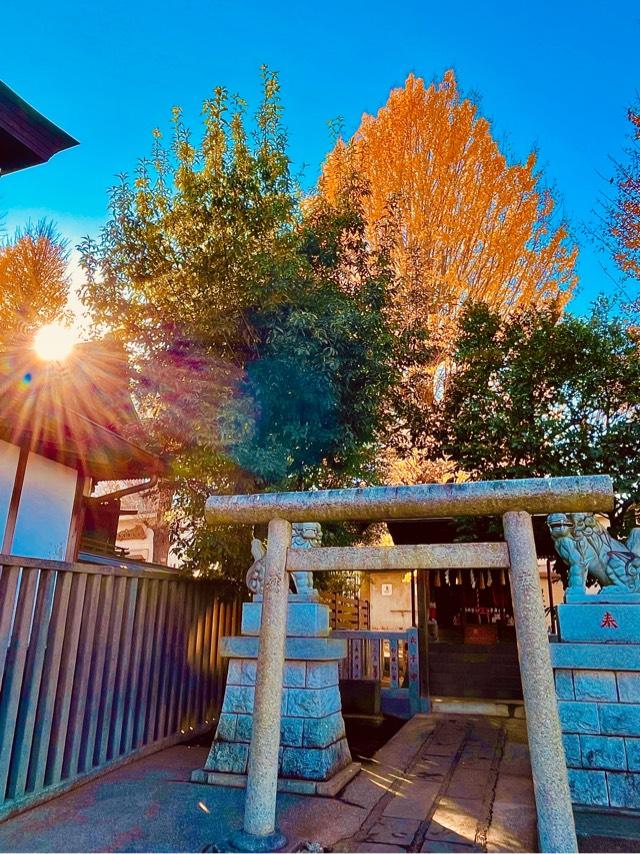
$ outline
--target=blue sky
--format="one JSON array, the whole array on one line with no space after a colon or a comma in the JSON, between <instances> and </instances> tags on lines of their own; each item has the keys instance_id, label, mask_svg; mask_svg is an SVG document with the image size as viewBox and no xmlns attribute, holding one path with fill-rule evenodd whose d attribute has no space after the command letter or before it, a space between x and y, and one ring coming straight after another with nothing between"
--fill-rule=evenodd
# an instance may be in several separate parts
<instances>
[{"instance_id":1,"label":"blue sky","mask_svg":"<svg viewBox=\"0 0 640 854\"><path fill-rule=\"evenodd\" d=\"M355 131L363 112L375 112L410 71L431 80L453 66L462 90L479 97L481 108L512 158L522 159L534 146L581 246L580 289L572 308L582 313L598 292L612 292L613 282L602 269L602 258L582 235L583 226L594 225L594 212L612 173L611 158L621 158L627 135L626 109L640 93L640 6L632 0L557 0L553 2L442 2L407 0L402 4L325 0L321 3L246 2L119 0L104 3L37 0L29 5L5 3L0 39L0 78L81 142L81 146L56 156L50 163L0 179L0 207L9 230L29 217L51 216L71 242L97 230L106 216L107 191L117 173L133 170L137 157L148 154L153 126L166 126L172 104L183 105L190 126L197 127L200 103L220 83L255 105L259 92L259 66L263 63L280 72L294 169L306 163L306 184L311 184L332 141L326 121L342 115L347 133Z\"/></svg>"}]
</instances>

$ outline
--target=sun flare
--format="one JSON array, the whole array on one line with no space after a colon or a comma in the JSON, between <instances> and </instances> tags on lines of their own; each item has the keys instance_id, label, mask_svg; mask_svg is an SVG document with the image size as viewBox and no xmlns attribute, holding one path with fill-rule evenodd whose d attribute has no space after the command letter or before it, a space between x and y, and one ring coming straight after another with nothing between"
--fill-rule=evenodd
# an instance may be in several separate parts
<instances>
[{"instance_id":1,"label":"sun flare","mask_svg":"<svg viewBox=\"0 0 640 854\"><path fill-rule=\"evenodd\" d=\"M76 333L71 327L58 323L51 323L41 328L34 337L34 349L39 358L44 361L64 361L71 353L77 341Z\"/></svg>"}]
</instances>

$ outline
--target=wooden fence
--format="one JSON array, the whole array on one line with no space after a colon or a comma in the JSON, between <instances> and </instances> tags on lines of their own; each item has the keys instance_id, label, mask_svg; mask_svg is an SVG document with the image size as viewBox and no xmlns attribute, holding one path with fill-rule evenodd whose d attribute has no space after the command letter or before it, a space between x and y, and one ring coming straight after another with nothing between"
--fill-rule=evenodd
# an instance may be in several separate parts
<instances>
[{"instance_id":1,"label":"wooden fence","mask_svg":"<svg viewBox=\"0 0 640 854\"><path fill-rule=\"evenodd\" d=\"M420 699L418 637L418 631L415 627L402 632L384 631L333 631L332 637L347 639L347 656L339 665L340 679L367 679L379 682L382 690L383 706L385 698L406 702L407 711L411 716L420 710Z\"/></svg>"},{"instance_id":2,"label":"wooden fence","mask_svg":"<svg viewBox=\"0 0 640 854\"><path fill-rule=\"evenodd\" d=\"M174 572L27 559L0 555L0 819L127 760L181 740L210 727L223 699L225 670L218 652L220 636L235 634L240 622L240 603L217 601L212 583L182 578Z\"/></svg>"},{"instance_id":3,"label":"wooden fence","mask_svg":"<svg viewBox=\"0 0 640 854\"><path fill-rule=\"evenodd\" d=\"M348 597L332 592L322 592L321 601L330 607L330 625L332 629L344 630L358 630L370 628L370 601L355 597Z\"/></svg>"}]
</instances>

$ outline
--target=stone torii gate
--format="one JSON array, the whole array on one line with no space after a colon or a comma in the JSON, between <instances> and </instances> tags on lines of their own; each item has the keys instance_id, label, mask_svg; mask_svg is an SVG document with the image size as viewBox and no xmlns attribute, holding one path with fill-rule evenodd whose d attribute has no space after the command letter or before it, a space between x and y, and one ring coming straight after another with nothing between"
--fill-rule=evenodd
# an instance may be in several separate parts
<instances>
[{"instance_id":1,"label":"stone torii gate","mask_svg":"<svg viewBox=\"0 0 640 854\"><path fill-rule=\"evenodd\" d=\"M613 484L608 476L579 477L532 479L441 485L425 485L233 496L212 496L207 500L206 517L211 524L245 524L268 523L268 540L265 560L264 595L258 657L253 725L249 758L243 831L233 837L232 842L239 851L273 851L287 843L276 827L276 798L288 593L288 573L300 571L509 568L541 851L578 851L538 571L531 515L561 512L607 512L613 508ZM505 542L377 547L291 549L291 522L368 521L490 515L502 515Z\"/></svg>"}]
</instances>

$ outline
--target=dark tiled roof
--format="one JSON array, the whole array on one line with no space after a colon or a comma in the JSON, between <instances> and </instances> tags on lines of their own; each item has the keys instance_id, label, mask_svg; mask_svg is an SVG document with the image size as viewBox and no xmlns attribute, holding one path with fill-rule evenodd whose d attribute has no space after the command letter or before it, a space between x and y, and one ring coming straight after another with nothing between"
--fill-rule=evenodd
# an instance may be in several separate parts
<instances>
[{"instance_id":1,"label":"dark tiled roof","mask_svg":"<svg viewBox=\"0 0 640 854\"><path fill-rule=\"evenodd\" d=\"M78 141L50 121L21 98L0 80L0 175L48 161L57 152L77 145Z\"/></svg>"}]
</instances>

